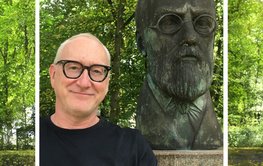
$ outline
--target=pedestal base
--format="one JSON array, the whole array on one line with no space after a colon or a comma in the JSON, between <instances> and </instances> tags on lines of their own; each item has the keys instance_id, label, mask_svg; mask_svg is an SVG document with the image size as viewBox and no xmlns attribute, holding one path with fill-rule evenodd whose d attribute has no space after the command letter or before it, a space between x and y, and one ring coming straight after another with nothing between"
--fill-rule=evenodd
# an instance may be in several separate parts
<instances>
[{"instance_id":1,"label":"pedestal base","mask_svg":"<svg viewBox=\"0 0 263 166\"><path fill-rule=\"evenodd\" d=\"M223 164L223 150L154 150L154 154L156 155L158 162L158 166L222 166Z\"/></svg>"}]
</instances>

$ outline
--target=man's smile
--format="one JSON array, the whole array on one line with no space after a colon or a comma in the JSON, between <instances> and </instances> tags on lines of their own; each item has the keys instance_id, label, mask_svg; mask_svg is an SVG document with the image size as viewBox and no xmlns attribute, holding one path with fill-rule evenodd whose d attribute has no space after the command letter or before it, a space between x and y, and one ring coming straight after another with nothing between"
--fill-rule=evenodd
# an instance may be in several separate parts
<instances>
[{"instance_id":1,"label":"man's smile","mask_svg":"<svg viewBox=\"0 0 263 166\"><path fill-rule=\"evenodd\" d=\"M93 96L96 94L89 92L88 92L74 91L70 90L71 93L79 95L88 96Z\"/></svg>"}]
</instances>

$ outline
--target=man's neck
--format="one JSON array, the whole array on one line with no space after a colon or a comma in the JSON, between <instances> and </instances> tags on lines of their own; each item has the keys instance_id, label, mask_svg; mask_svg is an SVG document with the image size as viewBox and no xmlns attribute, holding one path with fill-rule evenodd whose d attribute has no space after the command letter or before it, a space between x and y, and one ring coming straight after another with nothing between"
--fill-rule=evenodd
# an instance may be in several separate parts
<instances>
[{"instance_id":1,"label":"man's neck","mask_svg":"<svg viewBox=\"0 0 263 166\"><path fill-rule=\"evenodd\" d=\"M98 117L95 113L94 115L89 115L89 116L84 118L80 117L76 117L69 115L64 114L59 112L55 112L52 116L51 114L51 121L57 126L61 128L68 129L83 129L88 128L98 123L99 122L99 118Z\"/></svg>"}]
</instances>

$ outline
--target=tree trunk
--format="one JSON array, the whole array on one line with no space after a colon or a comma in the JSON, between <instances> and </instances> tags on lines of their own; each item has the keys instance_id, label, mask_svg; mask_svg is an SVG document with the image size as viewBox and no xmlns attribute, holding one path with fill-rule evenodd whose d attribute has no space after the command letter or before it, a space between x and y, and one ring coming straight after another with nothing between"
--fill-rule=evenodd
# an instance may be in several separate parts
<instances>
[{"instance_id":1,"label":"tree trunk","mask_svg":"<svg viewBox=\"0 0 263 166\"><path fill-rule=\"evenodd\" d=\"M111 99L110 108L111 108L110 115L110 120L113 122L117 123L119 118L118 119L120 112L119 97L120 85L118 79L119 81L120 73L120 65L121 55L121 51L123 47L123 38L124 24L124 20L122 17L124 14L124 4L125 0L121 0L115 13L113 13L113 16L115 16L115 25L116 27L114 41L115 42L114 51L115 53L112 58L112 73L113 71L112 79L116 80L115 81L115 84L111 86L111 92L110 101Z\"/></svg>"}]
</instances>

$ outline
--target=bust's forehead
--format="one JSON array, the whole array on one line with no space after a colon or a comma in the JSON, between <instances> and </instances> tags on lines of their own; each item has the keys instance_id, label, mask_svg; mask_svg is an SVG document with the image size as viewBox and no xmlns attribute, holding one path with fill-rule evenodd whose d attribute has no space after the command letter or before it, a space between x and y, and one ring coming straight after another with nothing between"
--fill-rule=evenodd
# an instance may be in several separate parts
<instances>
[{"instance_id":1,"label":"bust's forehead","mask_svg":"<svg viewBox=\"0 0 263 166\"><path fill-rule=\"evenodd\" d=\"M157 5L155 6L169 5L174 6L178 8L182 8L186 4L188 4L195 7L214 7L215 3L214 0L145 0L145 3L148 4Z\"/></svg>"},{"instance_id":2,"label":"bust's forehead","mask_svg":"<svg viewBox=\"0 0 263 166\"><path fill-rule=\"evenodd\" d=\"M165 12L172 12L181 13L185 13L189 10L191 10L191 12L198 13L200 12L205 13L209 13L213 15L215 14L215 4L213 0L160 0L146 0L145 2L148 6L149 4L148 11L150 15L154 14L154 15Z\"/></svg>"},{"instance_id":3,"label":"bust's forehead","mask_svg":"<svg viewBox=\"0 0 263 166\"><path fill-rule=\"evenodd\" d=\"M170 6L160 6L155 10L155 14L171 12L179 13L183 14L188 12L189 10L192 13L202 13L213 14L215 10L215 9L212 8L214 7L204 7L191 5L190 3L186 2L182 7L174 6L168 5Z\"/></svg>"}]
</instances>

